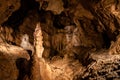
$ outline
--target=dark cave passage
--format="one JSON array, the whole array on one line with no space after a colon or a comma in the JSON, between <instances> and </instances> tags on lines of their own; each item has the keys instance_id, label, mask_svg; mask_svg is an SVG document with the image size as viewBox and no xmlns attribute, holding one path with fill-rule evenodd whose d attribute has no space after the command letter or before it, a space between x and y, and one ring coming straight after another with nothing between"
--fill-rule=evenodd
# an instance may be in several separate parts
<instances>
[{"instance_id":1,"label":"dark cave passage","mask_svg":"<svg viewBox=\"0 0 120 80\"><path fill-rule=\"evenodd\" d=\"M107 34L105 33L103 33L102 36L103 36L104 44L104 48L110 49L109 48L111 44L111 41Z\"/></svg>"},{"instance_id":2,"label":"dark cave passage","mask_svg":"<svg viewBox=\"0 0 120 80\"><path fill-rule=\"evenodd\" d=\"M39 10L39 3L38 3L34 0L21 0L21 6L17 11L13 12L11 16L9 17L7 21L2 24L2 26L10 26L14 28L14 29L18 28L18 26L22 23L24 19L27 15L30 10Z\"/></svg>"}]
</instances>

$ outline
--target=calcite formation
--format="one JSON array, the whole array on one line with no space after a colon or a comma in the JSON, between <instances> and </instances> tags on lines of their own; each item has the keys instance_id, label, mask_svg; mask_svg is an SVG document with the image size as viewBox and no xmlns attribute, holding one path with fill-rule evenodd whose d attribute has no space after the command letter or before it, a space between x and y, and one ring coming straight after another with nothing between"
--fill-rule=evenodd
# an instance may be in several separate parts
<instances>
[{"instance_id":1,"label":"calcite formation","mask_svg":"<svg viewBox=\"0 0 120 80\"><path fill-rule=\"evenodd\" d=\"M0 59L0 63L2 67L0 67L0 80L41 80L86 80L99 79L103 80L110 79L119 79L119 64L120 42L119 38L120 32L120 0L0 0ZM11 74L14 76L9 76L11 71ZM12 64L14 66L8 66ZM37 29L36 27L37 24Z\"/></svg>"}]
</instances>

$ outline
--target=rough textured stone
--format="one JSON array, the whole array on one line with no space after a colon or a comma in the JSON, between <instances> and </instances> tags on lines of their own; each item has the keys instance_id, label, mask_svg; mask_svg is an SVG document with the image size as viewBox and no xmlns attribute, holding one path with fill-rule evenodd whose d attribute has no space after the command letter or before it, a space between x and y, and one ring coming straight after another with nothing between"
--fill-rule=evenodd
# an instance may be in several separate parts
<instances>
[{"instance_id":1,"label":"rough textured stone","mask_svg":"<svg viewBox=\"0 0 120 80\"><path fill-rule=\"evenodd\" d=\"M12 13L20 8L20 0L0 0L0 24L1 24L6 21L7 21L9 17L10 17Z\"/></svg>"},{"instance_id":2,"label":"rough textured stone","mask_svg":"<svg viewBox=\"0 0 120 80\"><path fill-rule=\"evenodd\" d=\"M120 79L119 72L120 74L120 68L119 70L120 66L119 63L120 65L120 56L118 55L100 55L102 56L98 58L97 56L96 60L97 58L96 62L94 62L89 66L88 67L83 76L82 75L82 80L87 80L85 79L90 80L96 79L97 80L99 79L101 80L105 80L109 79L107 80L112 79L113 80Z\"/></svg>"},{"instance_id":3,"label":"rough textured stone","mask_svg":"<svg viewBox=\"0 0 120 80\"><path fill-rule=\"evenodd\" d=\"M50 10L53 11L54 14L59 14L64 10L63 5L63 4L62 0L56 0L58 1L54 0L48 0L48 4L49 3L47 8L46 9L46 10Z\"/></svg>"},{"instance_id":4,"label":"rough textured stone","mask_svg":"<svg viewBox=\"0 0 120 80\"><path fill-rule=\"evenodd\" d=\"M119 65L119 49L120 19L120 0L16 0L18 1L14 0L13 1L9 0L0 1L0 42L3 43L8 43L15 46L20 46L21 40L22 42L22 38L26 33L29 37L30 43L32 46L34 41L33 33L35 29L36 23L40 22L43 40L43 44L44 50L41 56L43 58L39 61L36 56L32 56L31 60L18 60L18 66L16 65L18 67L19 71L21 71L19 76L18 76L20 80L25 79L30 79L29 70L31 71L31 68L35 69L34 70L32 75L34 76L34 71L36 75L36 70L38 70L34 65L38 66L41 65L42 71L40 71L41 76L42 74L42 79L61 80L65 80L96 79L110 79L114 78L119 79L119 68L115 68L120 66ZM17 71L14 63L16 59L14 59L12 65L13 63L14 67L9 67L11 71L15 68L15 72L18 73ZM10 60L7 61L2 64L8 65L6 64L10 62ZM16 74L14 79L15 79L18 74ZM11 47L7 49L10 49L14 47ZM8 53L6 56L10 57L9 56ZM26 65L24 66L20 66L24 64ZM4 53L2 52L0 54L1 55ZM33 61L34 64L30 63ZM22 68L24 71L22 73ZM24 72L25 72L25 74L21 74ZM30 69L27 67L30 66ZM23 63L19 62L23 61ZM0 76L2 76L1 73ZM44 76L47 75L47 77ZM53 77L50 76L53 75ZM13 80L13 78L10 79ZM39 54L39 49L38 52Z\"/></svg>"},{"instance_id":5,"label":"rough textured stone","mask_svg":"<svg viewBox=\"0 0 120 80\"><path fill-rule=\"evenodd\" d=\"M17 65L16 61L19 59L29 60L30 59L29 56L25 50L19 47L7 44L0 44L0 80L17 80L18 79L19 71L16 65Z\"/></svg>"}]
</instances>

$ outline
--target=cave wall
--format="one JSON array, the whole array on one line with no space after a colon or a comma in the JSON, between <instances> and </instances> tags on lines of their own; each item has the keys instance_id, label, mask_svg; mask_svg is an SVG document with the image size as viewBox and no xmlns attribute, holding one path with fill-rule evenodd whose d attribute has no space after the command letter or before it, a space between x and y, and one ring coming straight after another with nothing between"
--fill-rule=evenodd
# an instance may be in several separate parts
<instances>
[{"instance_id":1,"label":"cave wall","mask_svg":"<svg viewBox=\"0 0 120 80\"><path fill-rule=\"evenodd\" d=\"M7 18L10 17L13 12L19 9L21 4L20 5L20 0L6 0L2 1L2 0L0 2L0 12L1 10L0 15L0 20L1 18L0 23L1 24L9 19Z\"/></svg>"},{"instance_id":2,"label":"cave wall","mask_svg":"<svg viewBox=\"0 0 120 80\"><path fill-rule=\"evenodd\" d=\"M82 79L90 79L91 77L94 79L99 79L99 77L103 78L102 72L98 72L102 70L104 71L111 74L114 74L111 72L108 72L100 67L104 67L108 62L111 66L113 63L116 65L119 67L119 61L118 57L116 62L113 61L117 58L112 54L119 54L119 47L120 15L120 0L6 0L2 1L0 0L0 42L11 44L16 46L20 46L22 39L22 38L26 33L29 37L29 39L32 46L34 41L33 32L34 34L36 24L39 22L41 27L43 38L43 43L44 51L42 56L47 60L52 62L53 60L53 63L49 64L53 66L50 68L58 72L58 74L54 73L54 78L64 79L66 80L73 79L77 80ZM16 79L18 75L18 72L17 67L20 67L19 66L19 62L16 68L15 63L16 58L12 57L13 60L11 61L10 65L14 64L14 68L16 72L17 73L14 78ZM91 54L97 54L98 57L93 60L93 58L89 59ZM93 62L93 66L89 68L89 64L90 64L92 60L97 62L95 66ZM118 67L117 70L113 70L118 74L113 76L115 77L119 77L119 70L117 73ZM75 63L71 63L72 59L79 60ZM81 74L85 71L80 68L82 68L88 68L82 76ZM5 62L6 64L1 64L4 68L4 65L8 65L9 67L9 62ZM40 64L43 64L43 67L47 65L48 66L49 65L44 62ZM105 52L106 56L101 57L100 54L104 54ZM28 61L25 59L23 64L26 64ZM21 67L26 68L28 68L28 65L24 66ZM66 57L71 59L69 60L67 62ZM43 72L43 76L48 72L46 71L47 72ZM2 57L0 55L0 59L3 59L3 54ZM57 66L58 69L53 68ZM90 76L92 75L96 75L94 77ZM95 69L99 67L101 69ZM63 68L63 71L59 70ZM27 72L26 75L29 71L24 70ZM64 77L61 77L61 73ZM66 73L68 74L66 79ZM109 56L108 55L113 55L112 56L107 57ZM112 70L114 67L114 65L113 68L109 68ZM12 72L13 68L10 69ZM12 74L15 75L14 71ZM77 73L73 75L72 76L73 73ZM108 68L109 66L110 65L106 66ZM93 70L93 72L89 71ZM96 71L94 74L94 70ZM107 76L106 74L107 78L110 78ZM5 59L7 60L6 56ZM108 59L105 61L103 60ZM61 71L61 72L60 74L59 71ZM101 60L101 62L98 61ZM10 79L13 80L13 78Z\"/></svg>"},{"instance_id":3,"label":"cave wall","mask_svg":"<svg viewBox=\"0 0 120 80\"><path fill-rule=\"evenodd\" d=\"M111 41L116 41L116 38L119 34L119 29L120 23L119 18L119 0L110 0L112 1L104 0L97 0L99 1L91 0L83 0L85 1L79 0L73 0L75 1L67 0L56 0L58 1L52 0L44 0L46 1L40 0L20 0L15 1L5 0L0 2L2 4L0 8L1 12L0 17L0 23L2 28L1 34L3 37L8 43L20 46L21 41L21 37L25 34L28 34L30 38L30 43L33 44L33 33L37 22L40 22L43 34L43 39L44 43L43 45L45 49L44 52L43 56L46 58L50 58L57 55L64 57L64 55L73 56L78 58L79 59L87 53L91 51L95 51L103 49L109 49L111 44ZM12 9L10 8L12 5Z\"/></svg>"},{"instance_id":4,"label":"cave wall","mask_svg":"<svg viewBox=\"0 0 120 80\"><path fill-rule=\"evenodd\" d=\"M86 1L88 0L82 1L75 0L73 1L66 0L64 1L60 0L56 1L52 0L53 1L45 0L47 1L37 0L38 1L30 0L31 1L25 0L26 1L20 0L22 1L17 1L17 4L13 2L13 4L9 2L6 2L6 5L1 6L1 25L6 27L6 25L8 29L12 27L13 31L9 34L11 34L13 38L9 39L6 38L7 40L16 44L19 45L21 41L20 37L24 34L28 34L30 37L30 41L32 44L33 40L33 32L35 28L36 23L40 21L41 22L44 39L45 55L43 55L47 57L50 55L48 54L55 55L61 53L64 48L66 48L69 43L71 43L73 49L77 49L79 46L79 51L74 53L79 54L81 52L81 48L82 49L84 54L83 46L85 50L86 53L86 50L90 50L94 48L97 49L105 48L109 48L111 43L109 42L117 40L116 39L116 37L119 33L119 16L114 12L119 10L119 0L118 2L114 0L110 1L105 0L93 1L95 0ZM4 14L8 12L3 11L6 10L8 6L7 3L15 6L15 10L14 7L12 12L7 15ZM74 45L73 46L74 43L69 42L66 37L67 35L72 37L71 42L74 37L74 42L76 38L76 42L77 46L73 47ZM71 27L71 31L65 30L66 26L74 26L73 30ZM113 12L110 8L114 8L114 4L116 7ZM4 15L6 16L2 16L2 12ZM4 4L4 3L5 2L1 3ZM5 20L2 19L4 18Z\"/></svg>"}]
</instances>

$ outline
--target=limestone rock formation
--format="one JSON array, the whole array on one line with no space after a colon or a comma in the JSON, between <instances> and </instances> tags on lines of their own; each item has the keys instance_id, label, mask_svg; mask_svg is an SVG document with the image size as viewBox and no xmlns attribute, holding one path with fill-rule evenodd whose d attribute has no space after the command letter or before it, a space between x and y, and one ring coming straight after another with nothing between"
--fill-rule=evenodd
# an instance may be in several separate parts
<instances>
[{"instance_id":1,"label":"limestone rock formation","mask_svg":"<svg viewBox=\"0 0 120 80\"><path fill-rule=\"evenodd\" d=\"M120 79L119 71L120 49L120 41L119 37L120 33L120 0L0 0L0 80L86 80L86 79L90 80L94 79L99 80L99 79L103 80L110 79ZM37 29L36 27L37 24Z\"/></svg>"},{"instance_id":2,"label":"limestone rock formation","mask_svg":"<svg viewBox=\"0 0 120 80\"><path fill-rule=\"evenodd\" d=\"M82 78L78 78L78 80L80 79L85 80L94 80L92 79L99 80L107 80L105 79L111 80L109 79L115 80L119 80L120 78L119 74L120 76L120 68L119 70L120 66L120 57L119 59L120 56L118 55L110 55L112 56L106 55L100 55L102 56L98 58L97 56L96 59L98 60L95 60L97 61L88 66L88 68L82 76Z\"/></svg>"},{"instance_id":3,"label":"limestone rock formation","mask_svg":"<svg viewBox=\"0 0 120 80\"><path fill-rule=\"evenodd\" d=\"M17 80L19 75L19 72L22 72L17 68L21 66L19 65L22 64L22 67L24 65L25 66L28 64L25 65L24 63L30 59L29 54L28 56L27 51L20 47L15 46L7 44L0 43L0 80ZM22 63L18 64L18 67L16 66L16 61L21 61ZM24 73L24 70L23 71Z\"/></svg>"},{"instance_id":4,"label":"limestone rock formation","mask_svg":"<svg viewBox=\"0 0 120 80\"><path fill-rule=\"evenodd\" d=\"M0 1L0 24L1 24L6 21L8 20L8 19L12 14L14 12L19 9L21 4L20 5L20 0L3 0L5 1L1 0Z\"/></svg>"}]
</instances>

